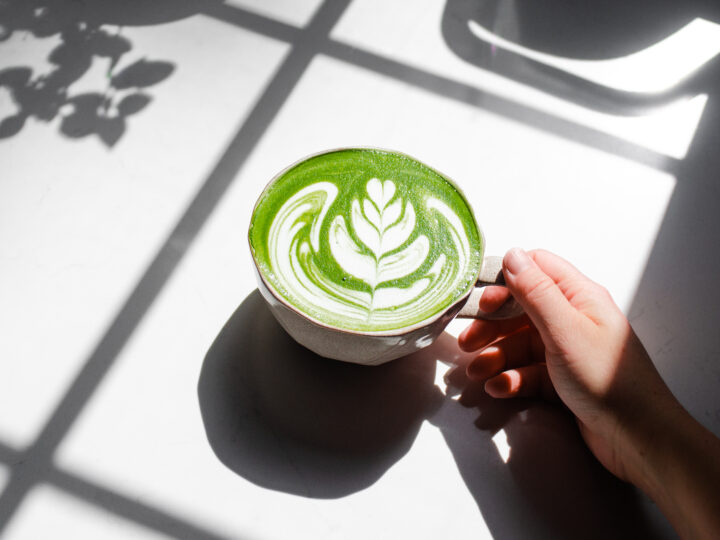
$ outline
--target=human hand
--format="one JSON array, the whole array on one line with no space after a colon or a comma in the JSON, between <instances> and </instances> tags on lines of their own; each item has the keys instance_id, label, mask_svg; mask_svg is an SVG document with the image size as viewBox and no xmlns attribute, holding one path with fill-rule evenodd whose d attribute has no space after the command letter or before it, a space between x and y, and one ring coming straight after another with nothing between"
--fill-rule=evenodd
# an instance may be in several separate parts
<instances>
[{"instance_id":1,"label":"human hand","mask_svg":"<svg viewBox=\"0 0 720 540\"><path fill-rule=\"evenodd\" d=\"M518 319L499 321L475 320L459 337L460 347L466 351L480 351L467 368L468 377L475 380L484 380L487 393L494 397L537 396L562 400L575 416L582 436L593 453L606 468L619 477L640 485L644 483L643 452L652 442L657 430L662 429L662 412L680 407L659 375L628 321L606 290L583 275L568 262L546 251L524 252L517 249L508 252L502 263L508 289L525 310L526 315ZM502 304L508 291L500 288L487 288L481 300L481 309L488 312Z\"/></svg>"}]
</instances>

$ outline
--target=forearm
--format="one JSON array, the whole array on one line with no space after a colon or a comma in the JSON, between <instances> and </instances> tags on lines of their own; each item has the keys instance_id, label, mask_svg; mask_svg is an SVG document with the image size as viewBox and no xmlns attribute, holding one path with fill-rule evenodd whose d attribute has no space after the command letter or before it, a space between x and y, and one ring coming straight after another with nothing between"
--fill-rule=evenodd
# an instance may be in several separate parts
<instances>
[{"instance_id":1,"label":"forearm","mask_svg":"<svg viewBox=\"0 0 720 540\"><path fill-rule=\"evenodd\" d=\"M640 454L645 454L640 477L633 481L653 499L682 538L720 538L720 441L679 406L663 414L663 428L653 436Z\"/></svg>"}]
</instances>

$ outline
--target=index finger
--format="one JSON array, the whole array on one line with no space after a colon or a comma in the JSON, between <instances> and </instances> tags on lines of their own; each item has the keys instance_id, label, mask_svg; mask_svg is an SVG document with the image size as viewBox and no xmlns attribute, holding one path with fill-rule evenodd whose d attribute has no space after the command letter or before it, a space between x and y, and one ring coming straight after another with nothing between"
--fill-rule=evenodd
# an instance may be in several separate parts
<instances>
[{"instance_id":1,"label":"index finger","mask_svg":"<svg viewBox=\"0 0 720 540\"><path fill-rule=\"evenodd\" d=\"M542 271L552 279L572 306L596 323L604 319L609 307L618 309L608 291L578 270L574 265L559 256L544 250L534 250L528 253Z\"/></svg>"}]
</instances>

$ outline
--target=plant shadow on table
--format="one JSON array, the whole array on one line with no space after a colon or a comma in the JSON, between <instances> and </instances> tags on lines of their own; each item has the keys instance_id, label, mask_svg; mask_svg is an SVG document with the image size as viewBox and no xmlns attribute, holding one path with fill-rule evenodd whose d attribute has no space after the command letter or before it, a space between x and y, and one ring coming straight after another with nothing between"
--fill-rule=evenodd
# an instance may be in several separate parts
<instances>
[{"instance_id":1,"label":"plant shadow on table","mask_svg":"<svg viewBox=\"0 0 720 540\"><path fill-rule=\"evenodd\" d=\"M132 118L148 107L153 99L151 88L170 77L176 67L173 63L153 58L150 50L136 50L129 38L123 35L123 27L155 25L189 17L220 0L162 0L153 2L98 0L91 2L76 0L8 0L0 2L0 43L14 38L18 48L18 41L56 39L58 43L47 55L48 69L37 70L28 65L17 65L0 69L0 89L8 92L14 111L0 115L0 140L18 135L30 119L48 123L57 119L59 131L68 138L76 139L95 136L107 147L113 147L124 135ZM105 74L104 81L97 78L81 81L99 62ZM78 82L83 88L94 86L92 91L75 91Z\"/></svg>"},{"instance_id":2,"label":"plant shadow on table","mask_svg":"<svg viewBox=\"0 0 720 540\"><path fill-rule=\"evenodd\" d=\"M313 498L336 498L354 493L373 484L410 449L424 419L439 428L458 466L459 471L494 538L545 537L657 537L640 505L638 492L606 472L583 445L571 415L559 407L517 400L493 400L464 378L464 364L471 356L458 351L456 339L444 332L434 344L420 352L377 367L366 367L323 359L295 343L276 322L258 291L252 292L232 315L207 352L197 386L200 408L210 446L223 464L240 476L262 487ZM449 393L464 388L462 399L455 401L434 385L437 361L457 364L447 379ZM502 428L507 435L511 458L505 464L492 437Z\"/></svg>"}]
</instances>

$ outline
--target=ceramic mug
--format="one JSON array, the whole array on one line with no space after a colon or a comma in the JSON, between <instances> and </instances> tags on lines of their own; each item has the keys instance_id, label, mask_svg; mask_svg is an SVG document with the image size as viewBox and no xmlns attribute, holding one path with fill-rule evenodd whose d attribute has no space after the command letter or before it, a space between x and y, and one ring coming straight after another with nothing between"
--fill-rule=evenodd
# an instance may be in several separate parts
<instances>
[{"instance_id":1,"label":"ceramic mug","mask_svg":"<svg viewBox=\"0 0 720 540\"><path fill-rule=\"evenodd\" d=\"M454 318L505 319L518 316L523 312L512 297L495 312L487 314L480 310L479 302L483 287L490 285L505 285L502 270L502 257L488 256L483 257L476 283L449 306L419 322L401 328L383 331L362 331L339 328L312 318L282 297L274 288L269 279L265 276L250 243L250 247L259 291L268 304L271 311L279 323L295 341L323 357L365 365L378 365L412 353L431 344ZM267 192L270 187L289 170L309 159L320 155L340 151L332 150L306 157L282 171L270 181L263 192ZM456 189L471 209L460 189L443 174L444 179ZM484 247L485 241L481 229L478 225L478 235ZM375 150L400 154L389 150L362 148L362 150ZM253 219L262 195L253 209Z\"/></svg>"}]
</instances>

